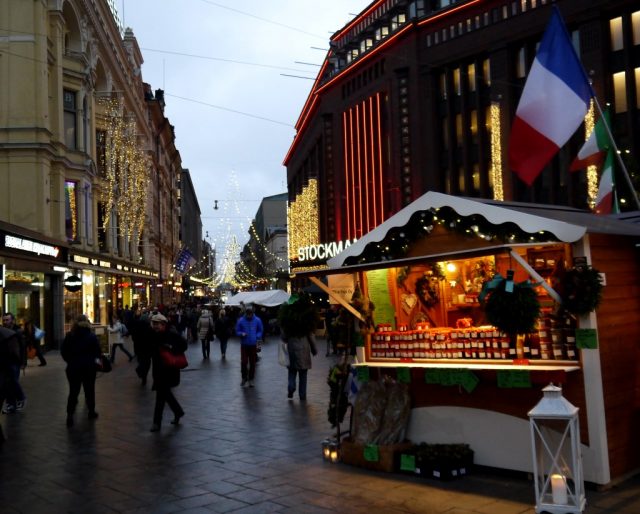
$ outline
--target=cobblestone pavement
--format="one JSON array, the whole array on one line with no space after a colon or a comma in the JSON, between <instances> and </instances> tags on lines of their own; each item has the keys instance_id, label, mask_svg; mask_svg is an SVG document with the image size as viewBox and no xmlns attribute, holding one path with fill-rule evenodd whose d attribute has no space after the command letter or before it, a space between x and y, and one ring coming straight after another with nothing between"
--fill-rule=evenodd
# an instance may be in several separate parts
<instances>
[{"instance_id":1,"label":"cobblestone pavement","mask_svg":"<svg viewBox=\"0 0 640 514\"><path fill-rule=\"evenodd\" d=\"M491 470L479 470L455 482L438 482L405 475L370 472L342 464L330 464L321 459L320 441L331 434L326 413L328 400L327 371L336 358L319 353L309 374L308 402L286 400L286 370L277 364L277 347L275 338L265 343L253 390L240 387L239 344L231 339L227 360L221 362L217 345L213 343L211 361L202 361L199 345L191 344L188 353L190 367L183 372L181 386L174 391L187 413L178 427L169 424L170 410L165 410L165 422L160 433L150 433L154 397L149 385L142 387L134 372L135 365L119 353L112 373L100 377L97 382L97 408L101 417L91 422L81 397L74 428L65 428L66 383L63 363L56 351L47 353L48 367L38 367L31 362L21 380L29 401L23 412L0 417L7 439L0 453L0 513L198 513L221 512L254 513L397 513L500 514L533 513L533 485L525 477L500 475ZM640 480L635 478L607 491L587 491L588 513L640 513Z\"/></svg>"}]
</instances>

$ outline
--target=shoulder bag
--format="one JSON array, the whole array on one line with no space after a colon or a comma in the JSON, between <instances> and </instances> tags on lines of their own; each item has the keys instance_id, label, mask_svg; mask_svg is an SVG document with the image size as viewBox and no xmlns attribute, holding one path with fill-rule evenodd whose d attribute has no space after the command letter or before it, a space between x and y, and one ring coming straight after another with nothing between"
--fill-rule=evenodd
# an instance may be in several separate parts
<instances>
[{"instance_id":1,"label":"shoulder bag","mask_svg":"<svg viewBox=\"0 0 640 514\"><path fill-rule=\"evenodd\" d=\"M184 353L173 353L169 348L165 347L161 347L159 352L161 360L166 367L174 369L183 369L188 366L188 362Z\"/></svg>"}]
</instances>

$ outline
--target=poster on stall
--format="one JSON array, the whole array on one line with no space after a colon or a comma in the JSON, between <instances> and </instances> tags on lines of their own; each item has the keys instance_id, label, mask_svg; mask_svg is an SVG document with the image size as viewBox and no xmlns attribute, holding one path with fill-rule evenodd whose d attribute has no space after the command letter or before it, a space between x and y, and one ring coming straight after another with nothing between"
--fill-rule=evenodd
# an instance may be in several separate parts
<instances>
[{"instance_id":1,"label":"poster on stall","mask_svg":"<svg viewBox=\"0 0 640 514\"><path fill-rule=\"evenodd\" d=\"M342 298L348 303L351 301L353 294L355 290L354 277L352 274L337 274L337 275L328 275L328 287L332 292L333 294ZM335 304L339 303L330 296L330 303Z\"/></svg>"},{"instance_id":2,"label":"poster on stall","mask_svg":"<svg viewBox=\"0 0 640 514\"><path fill-rule=\"evenodd\" d=\"M395 310L391 301L391 297L388 284L387 276L388 270L383 269L366 272L369 298L376 308L373 313L376 326L382 323L388 323L395 327Z\"/></svg>"}]
</instances>

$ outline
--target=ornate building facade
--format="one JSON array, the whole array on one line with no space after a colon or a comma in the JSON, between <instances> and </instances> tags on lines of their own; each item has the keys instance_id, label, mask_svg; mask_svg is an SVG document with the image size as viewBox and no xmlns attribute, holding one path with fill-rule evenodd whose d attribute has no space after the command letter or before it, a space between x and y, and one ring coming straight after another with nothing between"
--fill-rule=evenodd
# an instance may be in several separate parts
<instances>
[{"instance_id":1,"label":"ornate building facade","mask_svg":"<svg viewBox=\"0 0 640 514\"><path fill-rule=\"evenodd\" d=\"M137 303L159 303L170 301L172 264L179 247L179 191L181 163L173 131L164 114L164 101L161 90L153 94L141 77L142 55L132 31L121 26L112 2L80 0L38 0L31 2L0 1L0 58L0 219L3 238L0 259L4 272L2 309L15 311L20 319L32 318L49 333L54 346L77 313L85 313L96 323L105 324L116 308Z\"/></svg>"}]
</instances>

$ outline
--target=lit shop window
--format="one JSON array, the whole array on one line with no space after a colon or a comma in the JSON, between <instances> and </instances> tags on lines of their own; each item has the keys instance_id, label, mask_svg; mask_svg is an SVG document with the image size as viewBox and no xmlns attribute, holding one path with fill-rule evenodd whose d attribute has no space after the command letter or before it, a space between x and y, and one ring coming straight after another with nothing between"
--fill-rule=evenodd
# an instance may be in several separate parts
<instances>
[{"instance_id":1,"label":"lit shop window","mask_svg":"<svg viewBox=\"0 0 640 514\"><path fill-rule=\"evenodd\" d=\"M633 45L640 45L640 11L637 11L631 14L631 18L633 37Z\"/></svg>"},{"instance_id":2,"label":"lit shop window","mask_svg":"<svg viewBox=\"0 0 640 514\"><path fill-rule=\"evenodd\" d=\"M477 145L478 143L478 119L476 110L471 110L469 113L469 119L471 136L471 140L472 144Z\"/></svg>"},{"instance_id":3,"label":"lit shop window","mask_svg":"<svg viewBox=\"0 0 640 514\"><path fill-rule=\"evenodd\" d=\"M77 199L77 195L76 191L77 183L72 181L65 181L65 230L67 241L73 241L77 240L78 233L77 230L78 218Z\"/></svg>"},{"instance_id":4,"label":"lit shop window","mask_svg":"<svg viewBox=\"0 0 640 514\"><path fill-rule=\"evenodd\" d=\"M622 21L622 17L618 17L610 20L611 46L611 51L617 51L623 49L623 40Z\"/></svg>"},{"instance_id":5,"label":"lit shop window","mask_svg":"<svg viewBox=\"0 0 640 514\"><path fill-rule=\"evenodd\" d=\"M636 95L636 107L640 109L640 67L636 67L634 71L635 73L635 79L636 87L638 92Z\"/></svg>"},{"instance_id":6,"label":"lit shop window","mask_svg":"<svg viewBox=\"0 0 640 514\"><path fill-rule=\"evenodd\" d=\"M614 73L613 76L614 90L615 108L615 112L618 113L627 112L626 84L626 78L624 70L623 72Z\"/></svg>"}]
</instances>

